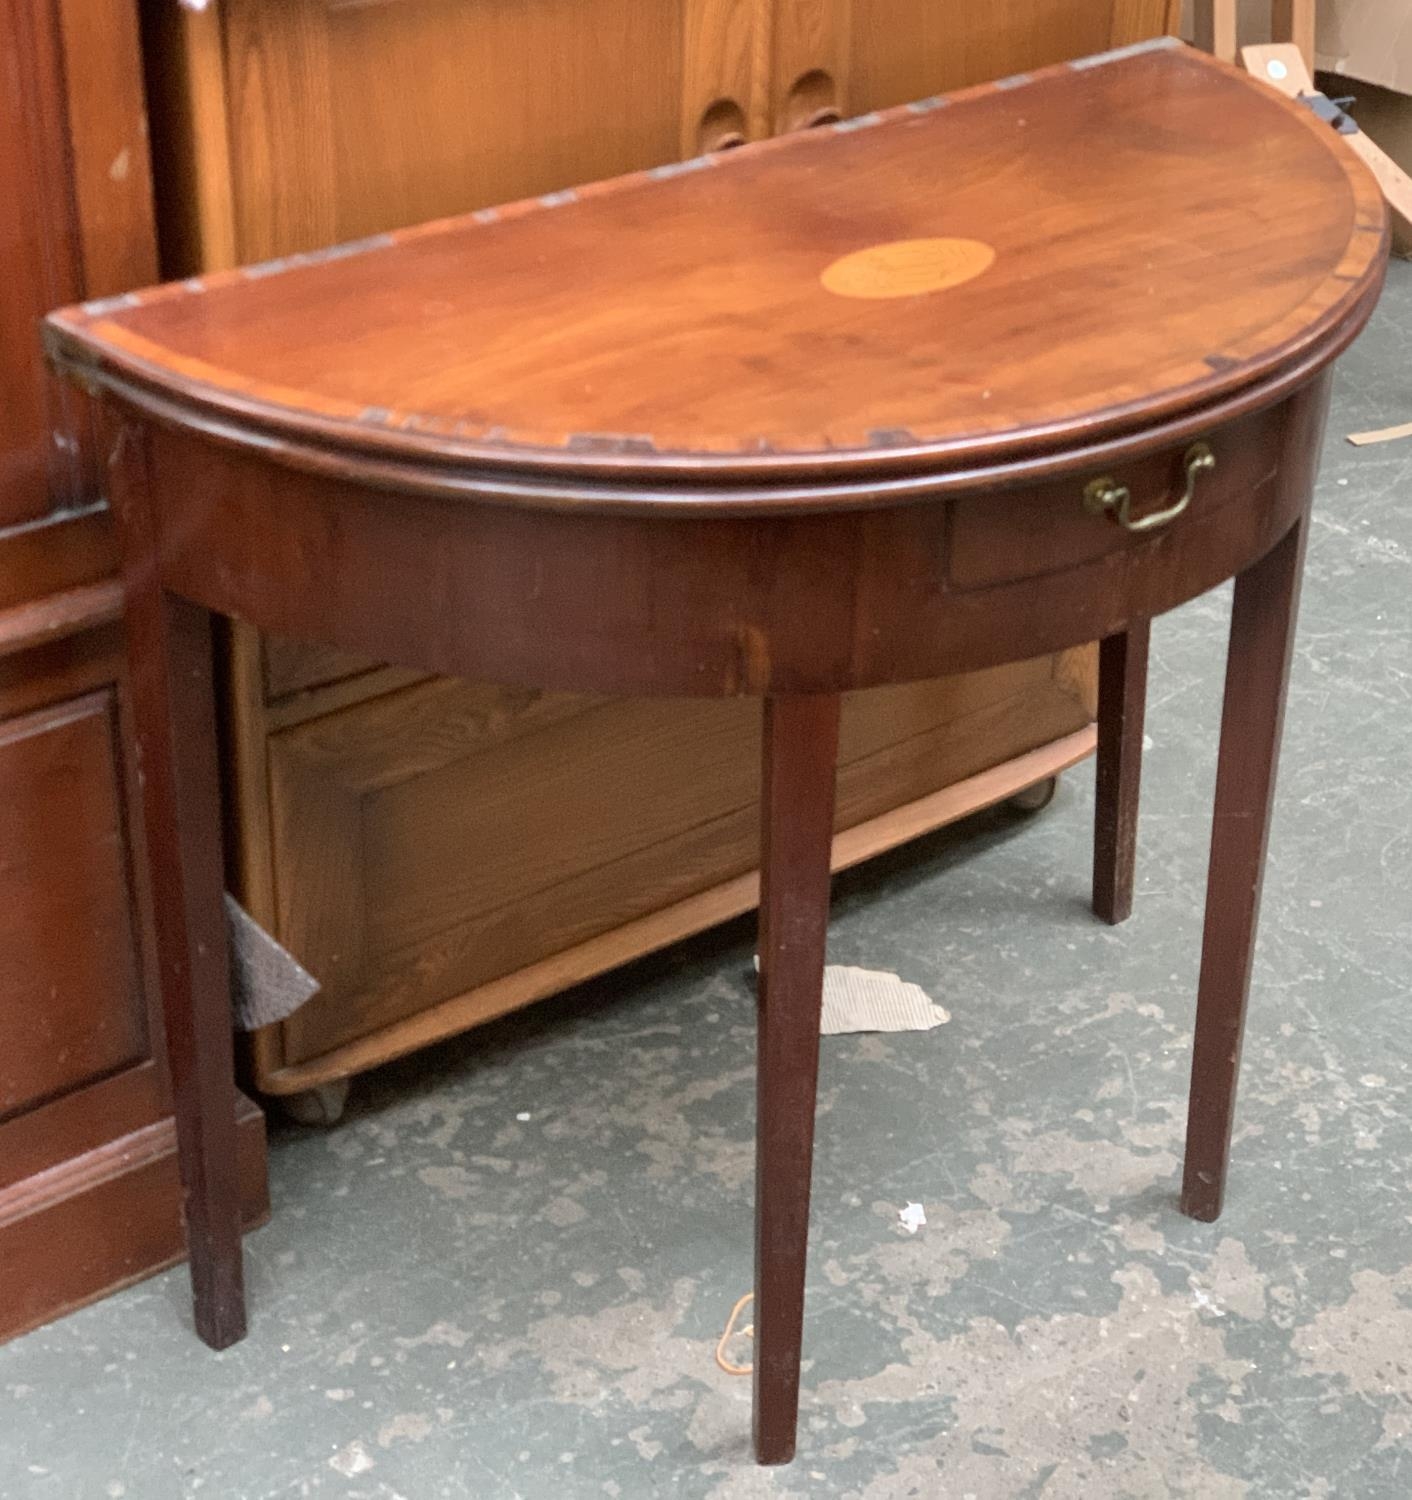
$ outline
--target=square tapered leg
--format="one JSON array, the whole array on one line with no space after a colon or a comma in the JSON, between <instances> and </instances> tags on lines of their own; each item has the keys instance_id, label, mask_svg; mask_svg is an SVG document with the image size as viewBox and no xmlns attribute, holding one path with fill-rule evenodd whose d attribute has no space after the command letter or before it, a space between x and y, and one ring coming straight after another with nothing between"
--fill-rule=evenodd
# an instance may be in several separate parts
<instances>
[{"instance_id":1,"label":"square tapered leg","mask_svg":"<svg viewBox=\"0 0 1412 1500\"><path fill-rule=\"evenodd\" d=\"M1096 915L1110 924L1122 923L1132 912L1150 628L1147 621L1136 621L1124 631L1100 642L1097 754L1092 906Z\"/></svg>"},{"instance_id":2,"label":"square tapered leg","mask_svg":"<svg viewBox=\"0 0 1412 1500\"><path fill-rule=\"evenodd\" d=\"M766 1465L789 1462L795 1450L814 1127L840 703L837 697L773 697L765 701L758 1013L754 1428L757 1459Z\"/></svg>"},{"instance_id":3,"label":"square tapered leg","mask_svg":"<svg viewBox=\"0 0 1412 1500\"><path fill-rule=\"evenodd\" d=\"M165 1033L167 1071L173 1102L197 1333L218 1350L238 1341L246 1332L232 1039L210 621L205 610L163 590L153 564L161 555L150 507L142 430L108 420L109 488L123 548L130 713L137 760Z\"/></svg>"},{"instance_id":4,"label":"square tapered leg","mask_svg":"<svg viewBox=\"0 0 1412 1500\"><path fill-rule=\"evenodd\" d=\"M1295 624L1307 519L1236 579L1221 729L1193 1057L1182 1201L1182 1211L1199 1220L1215 1220L1223 1205L1238 1074Z\"/></svg>"}]
</instances>

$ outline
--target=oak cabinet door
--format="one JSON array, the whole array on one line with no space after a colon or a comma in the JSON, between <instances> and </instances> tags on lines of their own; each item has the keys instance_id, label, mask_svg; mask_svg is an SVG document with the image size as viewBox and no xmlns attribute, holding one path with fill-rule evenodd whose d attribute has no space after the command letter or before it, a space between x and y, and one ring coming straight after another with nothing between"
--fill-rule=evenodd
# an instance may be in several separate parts
<instances>
[{"instance_id":1,"label":"oak cabinet door","mask_svg":"<svg viewBox=\"0 0 1412 1500\"><path fill-rule=\"evenodd\" d=\"M80 696L0 720L0 970L0 1120L145 1059L149 1046L130 907L130 873L115 692L106 684Z\"/></svg>"},{"instance_id":2,"label":"oak cabinet door","mask_svg":"<svg viewBox=\"0 0 1412 1500\"><path fill-rule=\"evenodd\" d=\"M280 936L322 983L322 992L283 1024L283 1063L299 1065L454 1000L465 1026L656 946L630 928L752 871L758 862L759 703L749 699L604 699L431 679L283 730L268 741ZM854 829L1013 756L1070 735L1090 717L1085 657L1072 653L982 672L847 695L839 757L837 827ZM749 906L748 898L687 924L689 931Z\"/></svg>"},{"instance_id":3,"label":"oak cabinet door","mask_svg":"<svg viewBox=\"0 0 1412 1500\"><path fill-rule=\"evenodd\" d=\"M148 8L166 180L175 179L173 217L182 222L167 246L179 272L272 257L651 166L743 138L750 133L756 0L401 0L395 5L342 0L228 0L200 11L154 2Z\"/></svg>"}]
</instances>

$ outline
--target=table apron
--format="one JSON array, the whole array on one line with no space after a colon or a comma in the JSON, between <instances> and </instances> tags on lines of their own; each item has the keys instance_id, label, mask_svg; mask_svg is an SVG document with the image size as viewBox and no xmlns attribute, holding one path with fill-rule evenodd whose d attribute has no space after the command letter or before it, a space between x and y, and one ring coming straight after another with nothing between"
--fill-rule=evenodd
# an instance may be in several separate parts
<instances>
[{"instance_id":1,"label":"table apron","mask_svg":"<svg viewBox=\"0 0 1412 1500\"><path fill-rule=\"evenodd\" d=\"M312 640L417 669L545 688L609 693L706 696L837 691L961 672L1040 655L1107 636L1197 596L1258 560L1300 519L1312 496L1329 383L1326 371L1271 408L1216 427L1206 438L1218 458L1210 482L1198 482L1189 511L1150 533L1136 534L1083 507L1086 475L1036 486L987 483L984 490L864 511L720 518L577 514L386 490L302 472L189 432L126 414L145 444L148 500L153 507L161 581L168 590L273 633ZM1185 450L1143 461L1131 487L1181 485Z\"/></svg>"}]
</instances>

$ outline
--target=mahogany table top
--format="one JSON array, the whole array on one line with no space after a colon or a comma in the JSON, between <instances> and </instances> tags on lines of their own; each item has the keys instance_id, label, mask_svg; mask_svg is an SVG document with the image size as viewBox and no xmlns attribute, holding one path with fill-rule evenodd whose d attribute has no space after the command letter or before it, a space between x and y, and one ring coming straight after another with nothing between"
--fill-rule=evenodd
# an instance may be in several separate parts
<instances>
[{"instance_id":1,"label":"mahogany table top","mask_svg":"<svg viewBox=\"0 0 1412 1500\"><path fill-rule=\"evenodd\" d=\"M757 146L318 252L70 309L52 319L49 337L61 360L95 366L125 386L146 387L250 443L283 438L483 471L664 480L877 475L979 464L1124 432L1262 383L1303 356L1373 290L1384 255L1384 212L1375 182L1328 128L1260 83L1175 42L1160 41Z\"/></svg>"}]
</instances>

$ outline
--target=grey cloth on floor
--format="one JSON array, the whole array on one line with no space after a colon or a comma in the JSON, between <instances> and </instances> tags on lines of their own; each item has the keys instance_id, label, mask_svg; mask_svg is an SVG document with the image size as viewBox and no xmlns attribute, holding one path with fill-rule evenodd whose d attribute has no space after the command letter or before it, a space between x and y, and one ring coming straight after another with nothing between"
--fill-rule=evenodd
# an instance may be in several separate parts
<instances>
[{"instance_id":1,"label":"grey cloth on floor","mask_svg":"<svg viewBox=\"0 0 1412 1500\"><path fill-rule=\"evenodd\" d=\"M249 1031L286 1019L317 993L321 984L241 907L228 892L225 897L228 920L233 1020L237 1030Z\"/></svg>"}]
</instances>

